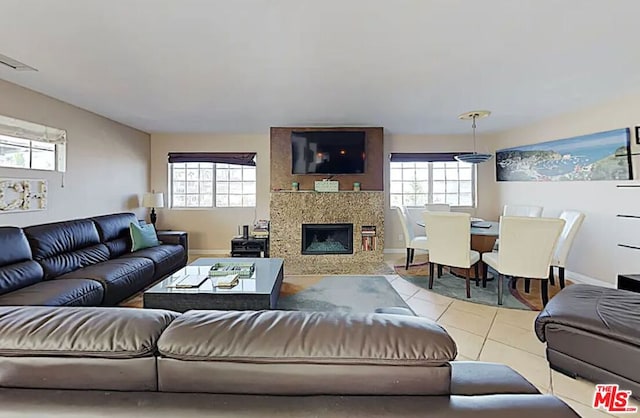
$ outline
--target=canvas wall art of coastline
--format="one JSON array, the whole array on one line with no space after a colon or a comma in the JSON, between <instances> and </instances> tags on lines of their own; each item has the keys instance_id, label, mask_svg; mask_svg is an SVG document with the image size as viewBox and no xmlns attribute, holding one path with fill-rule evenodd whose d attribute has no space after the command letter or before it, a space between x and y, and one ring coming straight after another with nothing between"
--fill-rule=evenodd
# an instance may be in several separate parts
<instances>
[{"instance_id":1,"label":"canvas wall art of coastline","mask_svg":"<svg viewBox=\"0 0 640 418\"><path fill-rule=\"evenodd\" d=\"M628 128L619 129L540 143L532 145L520 146L496 151L496 175L498 181L583 181L606 180L628 180L632 179L630 144L630 132Z\"/></svg>"}]
</instances>

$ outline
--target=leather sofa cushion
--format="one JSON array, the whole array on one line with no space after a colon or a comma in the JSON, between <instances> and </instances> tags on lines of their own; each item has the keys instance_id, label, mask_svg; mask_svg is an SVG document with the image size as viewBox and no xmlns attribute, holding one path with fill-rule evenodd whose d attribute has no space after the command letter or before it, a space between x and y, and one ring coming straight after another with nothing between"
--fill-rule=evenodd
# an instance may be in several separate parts
<instances>
[{"instance_id":1,"label":"leather sofa cushion","mask_svg":"<svg viewBox=\"0 0 640 418\"><path fill-rule=\"evenodd\" d=\"M16 263L27 261L32 259L32 255L28 240L21 229L16 227L0 227L0 248L3 248L0 252L0 267Z\"/></svg>"},{"instance_id":2,"label":"leather sofa cushion","mask_svg":"<svg viewBox=\"0 0 640 418\"><path fill-rule=\"evenodd\" d=\"M33 259L39 262L43 267L45 280L51 279L71 271L93 264L108 260L109 252L106 246L100 243L98 233L94 223L89 220L74 220L27 227L24 231L32 249Z\"/></svg>"},{"instance_id":3,"label":"leather sofa cushion","mask_svg":"<svg viewBox=\"0 0 640 418\"><path fill-rule=\"evenodd\" d=\"M95 222L101 241L108 247L111 258L116 258L131 251L131 241L129 229L131 223L138 223L136 216L132 213L119 213L90 218Z\"/></svg>"},{"instance_id":4,"label":"leather sofa cushion","mask_svg":"<svg viewBox=\"0 0 640 418\"><path fill-rule=\"evenodd\" d=\"M169 311L145 309L85 307L74 307L62 308L28 306L30 307L0 307L0 352L0 356L49 356L117 358L122 359L153 356L157 340L163 331L179 314Z\"/></svg>"},{"instance_id":5,"label":"leather sofa cushion","mask_svg":"<svg viewBox=\"0 0 640 418\"><path fill-rule=\"evenodd\" d=\"M456 357L456 344L441 327L427 319L407 316L378 314L344 315L332 313L280 311L189 311L178 318L169 326L158 341L158 350L163 357L158 360L158 382L160 391L179 392L239 393L291 395L345 394L371 395L376 394L392 395L445 394L449 392L450 380L450 369L448 361Z\"/></svg>"},{"instance_id":6,"label":"leather sofa cushion","mask_svg":"<svg viewBox=\"0 0 640 418\"><path fill-rule=\"evenodd\" d=\"M0 304L5 306L14 305L71 306L96 306L101 304L104 293L103 286L97 281L85 279L66 279L64 280L55 280L43 281L7 294L0 296Z\"/></svg>"},{"instance_id":7,"label":"leather sofa cushion","mask_svg":"<svg viewBox=\"0 0 640 418\"><path fill-rule=\"evenodd\" d=\"M455 361L451 363L452 372L451 379L451 394L468 396L483 395L510 394L538 394L540 393L536 387L522 376L508 366L502 364L473 361Z\"/></svg>"},{"instance_id":8,"label":"leather sofa cushion","mask_svg":"<svg viewBox=\"0 0 640 418\"><path fill-rule=\"evenodd\" d=\"M58 277L58 279L91 279L100 282L105 290L103 301L103 305L114 305L137 292L153 282L154 278L154 265L151 260L144 258L117 258L119 259L110 260L70 272Z\"/></svg>"},{"instance_id":9,"label":"leather sofa cushion","mask_svg":"<svg viewBox=\"0 0 640 418\"><path fill-rule=\"evenodd\" d=\"M640 316L636 314L640 311L640 295L633 292L590 285L576 284L567 287L552 298L535 320L535 330L538 337L543 342L547 339L546 330L550 324L561 325L592 333L609 339L613 339L637 346L640 346L640 335L637 331L640 327Z\"/></svg>"},{"instance_id":10,"label":"leather sofa cushion","mask_svg":"<svg viewBox=\"0 0 640 418\"><path fill-rule=\"evenodd\" d=\"M43 280L44 273L42 267L35 261L30 260L0 267L0 295L21 289L21 288L35 284Z\"/></svg>"},{"instance_id":11,"label":"leather sofa cushion","mask_svg":"<svg viewBox=\"0 0 640 418\"><path fill-rule=\"evenodd\" d=\"M140 257L148 258L153 261L155 269L154 277L159 278L174 271L185 264L186 260L186 254L184 248L179 245L162 245L154 247L148 248L122 255L121 258Z\"/></svg>"},{"instance_id":12,"label":"leather sofa cushion","mask_svg":"<svg viewBox=\"0 0 640 418\"><path fill-rule=\"evenodd\" d=\"M380 364L440 366L454 359L457 353L455 343L442 327L431 321L418 317L378 314L341 314L318 312L279 311L188 311L182 315L168 328L159 341L159 352L164 356L184 360L281 362L344 364Z\"/></svg>"}]
</instances>

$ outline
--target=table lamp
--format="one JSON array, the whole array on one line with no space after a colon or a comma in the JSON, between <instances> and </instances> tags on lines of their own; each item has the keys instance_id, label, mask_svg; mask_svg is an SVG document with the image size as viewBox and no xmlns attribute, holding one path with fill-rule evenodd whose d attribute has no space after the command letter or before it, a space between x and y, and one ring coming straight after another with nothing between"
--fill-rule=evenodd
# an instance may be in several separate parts
<instances>
[{"instance_id":1,"label":"table lamp","mask_svg":"<svg viewBox=\"0 0 640 418\"><path fill-rule=\"evenodd\" d=\"M164 197L162 192L156 193L155 191L150 193L144 193L142 201L142 207L151 208L150 219L155 228L157 217L155 210L155 208L160 208L164 207Z\"/></svg>"}]
</instances>

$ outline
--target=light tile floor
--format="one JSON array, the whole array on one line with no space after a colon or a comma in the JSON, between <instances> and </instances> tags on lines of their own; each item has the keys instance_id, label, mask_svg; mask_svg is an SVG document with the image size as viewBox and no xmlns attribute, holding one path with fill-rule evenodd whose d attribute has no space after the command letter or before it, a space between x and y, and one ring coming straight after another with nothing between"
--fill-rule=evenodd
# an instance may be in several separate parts
<instances>
[{"instance_id":1,"label":"light tile floor","mask_svg":"<svg viewBox=\"0 0 640 418\"><path fill-rule=\"evenodd\" d=\"M471 303L443 296L416 286L395 275L387 275L386 278L412 309L419 315L436 321L446 329L457 343L459 353L457 359L487 361L507 364L531 381L544 393L553 393L563 399L583 417L605 417L609 414L592 409L591 404L594 392L594 384L583 380L575 380L549 369L545 356L545 345L539 342L534 332L534 320L539 312L494 307ZM620 416L640 416L640 414L621 414ZM637 402L632 404L637 407Z\"/></svg>"}]
</instances>

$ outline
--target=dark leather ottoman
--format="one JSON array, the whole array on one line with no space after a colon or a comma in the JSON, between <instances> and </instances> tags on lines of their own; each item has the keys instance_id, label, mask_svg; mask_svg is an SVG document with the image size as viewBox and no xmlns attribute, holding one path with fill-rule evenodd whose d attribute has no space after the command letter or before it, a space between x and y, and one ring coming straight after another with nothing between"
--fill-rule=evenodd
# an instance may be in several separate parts
<instances>
[{"instance_id":1,"label":"dark leather ottoman","mask_svg":"<svg viewBox=\"0 0 640 418\"><path fill-rule=\"evenodd\" d=\"M579 376L596 383L617 383L623 388L632 391L634 397L640 397L640 363L637 358L640 354L640 294L627 291L588 285L571 285L556 295L538 316L535 322L536 334L541 341L547 343L547 359L551 368L574 378Z\"/></svg>"}]
</instances>

